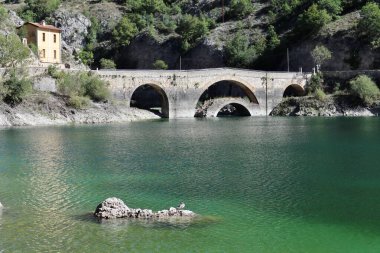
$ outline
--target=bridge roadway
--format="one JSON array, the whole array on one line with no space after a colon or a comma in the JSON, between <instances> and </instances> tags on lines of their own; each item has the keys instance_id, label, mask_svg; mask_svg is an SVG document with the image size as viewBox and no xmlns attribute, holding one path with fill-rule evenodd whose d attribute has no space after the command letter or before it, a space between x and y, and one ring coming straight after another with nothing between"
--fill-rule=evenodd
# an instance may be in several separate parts
<instances>
[{"instance_id":1,"label":"bridge roadway","mask_svg":"<svg viewBox=\"0 0 380 253\"><path fill-rule=\"evenodd\" d=\"M252 116L259 116L268 115L276 105L280 103L283 98L285 90L290 86L303 93L307 81L310 77L310 74L304 74L293 72L271 72L226 68L219 68L217 69L187 70L104 70L95 71L102 79L107 81L114 98L124 100L130 103L132 96L136 89L143 85L148 85L155 89L162 97L162 113L164 117L173 118L183 118L194 117L197 104L202 94L211 86L222 81L228 81L240 87L249 99L250 103L248 110L252 112L251 108L255 108ZM229 104L228 98L225 105ZM244 104L242 106L246 107L248 105Z\"/></svg>"}]
</instances>

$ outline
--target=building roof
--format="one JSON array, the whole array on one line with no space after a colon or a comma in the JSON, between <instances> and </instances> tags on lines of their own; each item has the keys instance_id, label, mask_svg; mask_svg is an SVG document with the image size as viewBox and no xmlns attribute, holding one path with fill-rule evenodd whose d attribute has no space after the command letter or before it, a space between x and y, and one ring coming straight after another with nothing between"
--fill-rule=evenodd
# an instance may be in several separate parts
<instances>
[{"instance_id":1,"label":"building roof","mask_svg":"<svg viewBox=\"0 0 380 253\"><path fill-rule=\"evenodd\" d=\"M57 32L61 32L62 30L52 25L44 25L40 23L28 22L26 23L25 24L25 25L30 24L39 28L40 29L44 30Z\"/></svg>"}]
</instances>

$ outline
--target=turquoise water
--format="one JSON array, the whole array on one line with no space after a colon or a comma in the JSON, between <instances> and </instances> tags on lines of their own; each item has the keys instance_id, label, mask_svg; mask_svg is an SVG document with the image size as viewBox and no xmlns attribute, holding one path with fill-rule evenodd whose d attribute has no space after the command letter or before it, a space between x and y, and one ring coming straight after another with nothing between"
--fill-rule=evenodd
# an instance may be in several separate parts
<instances>
[{"instance_id":1,"label":"turquoise water","mask_svg":"<svg viewBox=\"0 0 380 253\"><path fill-rule=\"evenodd\" d=\"M0 215L0 252L374 252L380 252L380 120L376 118L225 118L212 120L182 120L135 122L121 125L0 129L0 200L6 207ZM208 218L191 224L175 224L151 222L98 222L91 214L99 202L112 195L121 198L131 207L151 208L157 210L177 205L183 199L188 208Z\"/></svg>"}]
</instances>

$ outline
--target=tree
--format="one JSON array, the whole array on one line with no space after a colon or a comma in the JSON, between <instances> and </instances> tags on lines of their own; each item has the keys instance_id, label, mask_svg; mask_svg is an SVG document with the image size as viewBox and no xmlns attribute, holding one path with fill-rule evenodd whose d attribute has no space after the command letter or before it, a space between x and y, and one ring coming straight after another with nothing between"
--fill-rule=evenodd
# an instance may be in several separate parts
<instances>
[{"instance_id":1,"label":"tree","mask_svg":"<svg viewBox=\"0 0 380 253\"><path fill-rule=\"evenodd\" d=\"M250 45L250 42L248 37L240 32L233 38L233 39L227 42L225 49L227 60L228 65L236 67L249 67L252 63L256 55L256 50L254 46Z\"/></svg>"},{"instance_id":2,"label":"tree","mask_svg":"<svg viewBox=\"0 0 380 253\"><path fill-rule=\"evenodd\" d=\"M358 24L358 29L362 37L363 37L372 44L372 46L376 48L380 46L380 9L378 4L373 2L369 2L371 3L368 3L362 8L361 13L361 19Z\"/></svg>"},{"instance_id":3,"label":"tree","mask_svg":"<svg viewBox=\"0 0 380 253\"><path fill-rule=\"evenodd\" d=\"M325 46L321 45L320 46L316 46L311 53L311 55L314 61L315 65L318 65L323 66L321 65L327 61L327 60L331 59L332 55L330 51Z\"/></svg>"},{"instance_id":4,"label":"tree","mask_svg":"<svg viewBox=\"0 0 380 253\"><path fill-rule=\"evenodd\" d=\"M319 9L319 7L317 4L313 4L301 15L300 16L297 22L297 25L296 30L297 30L299 34L304 33L316 32L320 30L325 24L329 23L332 19L332 18L325 9Z\"/></svg>"},{"instance_id":5,"label":"tree","mask_svg":"<svg viewBox=\"0 0 380 253\"><path fill-rule=\"evenodd\" d=\"M22 43L18 36L14 34L6 35L8 36L2 35L0 33L0 66L7 67L15 67L20 64L24 62L29 56L30 54L30 50L22 44Z\"/></svg>"},{"instance_id":6,"label":"tree","mask_svg":"<svg viewBox=\"0 0 380 253\"><path fill-rule=\"evenodd\" d=\"M277 47L280 43L280 40L277 34L273 25L270 25L268 29L267 43L267 47L272 50Z\"/></svg>"},{"instance_id":7,"label":"tree","mask_svg":"<svg viewBox=\"0 0 380 253\"><path fill-rule=\"evenodd\" d=\"M369 105L373 103L378 97L379 99L380 93L379 89L377 86L372 80L372 79L365 75L359 75L359 76L355 78L350 81L350 90L352 95L356 96L365 104Z\"/></svg>"},{"instance_id":8,"label":"tree","mask_svg":"<svg viewBox=\"0 0 380 253\"><path fill-rule=\"evenodd\" d=\"M342 1L340 0L319 0L318 4L322 10L323 9L326 10L331 16L335 18L336 17L341 13L343 9L342 6Z\"/></svg>"},{"instance_id":9,"label":"tree","mask_svg":"<svg viewBox=\"0 0 380 253\"><path fill-rule=\"evenodd\" d=\"M176 29L176 32L181 35L182 39L182 47L188 49L193 46L209 32L209 27L210 23L204 18L198 18L198 17L187 14L183 16L182 16ZM188 47L185 47L184 44L188 44Z\"/></svg>"},{"instance_id":10,"label":"tree","mask_svg":"<svg viewBox=\"0 0 380 253\"><path fill-rule=\"evenodd\" d=\"M23 11L30 11L35 14L33 18L34 18L34 21L39 21L47 17L54 11L57 9L60 3L60 0L24 0L27 5L25 10ZM29 15L31 15L30 12Z\"/></svg>"},{"instance_id":11,"label":"tree","mask_svg":"<svg viewBox=\"0 0 380 253\"><path fill-rule=\"evenodd\" d=\"M100 61L100 68L103 69L116 69L116 65L114 61L110 59L108 59L102 58Z\"/></svg>"},{"instance_id":12,"label":"tree","mask_svg":"<svg viewBox=\"0 0 380 253\"><path fill-rule=\"evenodd\" d=\"M233 17L239 18L243 18L247 16L252 13L253 9L254 9L252 4L251 0L231 0L230 5L230 15Z\"/></svg>"},{"instance_id":13,"label":"tree","mask_svg":"<svg viewBox=\"0 0 380 253\"><path fill-rule=\"evenodd\" d=\"M3 84L4 91L3 97L4 95L3 100L7 103L13 106L18 104L21 103L24 98L32 89L32 85L30 80L26 78L15 70L16 69L12 69L10 72L10 76Z\"/></svg>"},{"instance_id":14,"label":"tree","mask_svg":"<svg viewBox=\"0 0 380 253\"><path fill-rule=\"evenodd\" d=\"M112 33L113 37L120 47L121 46L127 46L129 45L131 40L138 32L138 30L135 24L130 21L128 17L123 17L119 22L114 29Z\"/></svg>"},{"instance_id":15,"label":"tree","mask_svg":"<svg viewBox=\"0 0 380 253\"><path fill-rule=\"evenodd\" d=\"M165 61L161 60L156 60L153 65L154 68L157 69L165 70L168 69L168 66Z\"/></svg>"}]
</instances>

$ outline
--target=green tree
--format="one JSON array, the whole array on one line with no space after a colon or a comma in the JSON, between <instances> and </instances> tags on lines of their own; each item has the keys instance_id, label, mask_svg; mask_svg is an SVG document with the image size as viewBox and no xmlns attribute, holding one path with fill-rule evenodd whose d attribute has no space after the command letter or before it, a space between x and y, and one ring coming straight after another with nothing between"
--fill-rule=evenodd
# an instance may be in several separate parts
<instances>
[{"instance_id":1,"label":"green tree","mask_svg":"<svg viewBox=\"0 0 380 253\"><path fill-rule=\"evenodd\" d=\"M81 50L77 56L82 62L84 64L89 66L93 63L94 59L93 53L92 51L82 50Z\"/></svg>"},{"instance_id":2,"label":"green tree","mask_svg":"<svg viewBox=\"0 0 380 253\"><path fill-rule=\"evenodd\" d=\"M23 45L21 41L17 35L13 34L7 35L9 36L1 35L0 33L0 66L7 67L15 67L20 64L21 64L29 57L30 53L29 49Z\"/></svg>"},{"instance_id":3,"label":"green tree","mask_svg":"<svg viewBox=\"0 0 380 253\"><path fill-rule=\"evenodd\" d=\"M157 69L165 70L168 69L168 66L165 61L161 60L156 60L153 65L154 68Z\"/></svg>"},{"instance_id":4,"label":"green tree","mask_svg":"<svg viewBox=\"0 0 380 253\"><path fill-rule=\"evenodd\" d=\"M332 55L329 49L322 45L318 46L317 46L312 50L311 55L314 61L315 65L320 65L320 66L328 60L331 59Z\"/></svg>"},{"instance_id":5,"label":"green tree","mask_svg":"<svg viewBox=\"0 0 380 253\"><path fill-rule=\"evenodd\" d=\"M26 9L23 11L30 11L34 14L34 18L33 16L34 21L39 21L48 17L51 13L57 9L60 3L60 0L25 0L26 5Z\"/></svg>"},{"instance_id":6,"label":"green tree","mask_svg":"<svg viewBox=\"0 0 380 253\"><path fill-rule=\"evenodd\" d=\"M325 24L329 23L332 19L332 18L325 9L320 9L318 5L316 4L312 4L299 18L297 22L297 25L296 30L297 30L299 34L304 33L316 32L320 30Z\"/></svg>"},{"instance_id":7,"label":"green tree","mask_svg":"<svg viewBox=\"0 0 380 253\"><path fill-rule=\"evenodd\" d=\"M190 47L194 46L196 43L206 35L207 35L209 31L209 27L210 23L204 18L198 18L198 17L187 14L180 19L176 32L181 35L183 44L184 43L188 43Z\"/></svg>"},{"instance_id":8,"label":"green tree","mask_svg":"<svg viewBox=\"0 0 380 253\"><path fill-rule=\"evenodd\" d=\"M306 88L306 93L309 94L315 93L318 89L323 90L323 77L322 73L318 73L314 75L313 75L307 83Z\"/></svg>"},{"instance_id":9,"label":"green tree","mask_svg":"<svg viewBox=\"0 0 380 253\"><path fill-rule=\"evenodd\" d=\"M350 81L350 88L351 94L359 98L363 103L368 105L372 104L375 100L379 98L380 94L379 88L377 86L372 80L372 79L365 75L360 75Z\"/></svg>"},{"instance_id":10,"label":"green tree","mask_svg":"<svg viewBox=\"0 0 380 253\"><path fill-rule=\"evenodd\" d=\"M251 14L254 9L251 0L231 0L230 5L230 15L233 17L239 18L243 18Z\"/></svg>"},{"instance_id":11,"label":"green tree","mask_svg":"<svg viewBox=\"0 0 380 253\"><path fill-rule=\"evenodd\" d=\"M369 2L371 3L368 3L362 8L361 13L361 19L358 24L358 29L362 37L366 38L372 45L376 48L380 46L380 9L378 4L373 2Z\"/></svg>"},{"instance_id":12,"label":"green tree","mask_svg":"<svg viewBox=\"0 0 380 253\"><path fill-rule=\"evenodd\" d=\"M103 69L116 69L116 65L114 61L110 59L108 59L102 58L100 61L100 68Z\"/></svg>"},{"instance_id":13,"label":"green tree","mask_svg":"<svg viewBox=\"0 0 380 253\"><path fill-rule=\"evenodd\" d=\"M1 3L0 4L0 24L6 20L8 16L7 10L3 7Z\"/></svg>"},{"instance_id":14,"label":"green tree","mask_svg":"<svg viewBox=\"0 0 380 253\"><path fill-rule=\"evenodd\" d=\"M267 47L272 50L273 49L280 45L280 40L277 34L273 25L270 25L268 29L267 43Z\"/></svg>"},{"instance_id":15,"label":"green tree","mask_svg":"<svg viewBox=\"0 0 380 253\"><path fill-rule=\"evenodd\" d=\"M24 77L24 75L17 73L16 69L12 69L10 72L10 76L7 80L3 82L3 100L7 103L13 106L14 106L22 102L22 101L25 97L27 95L32 91L32 84L30 80Z\"/></svg>"},{"instance_id":16,"label":"green tree","mask_svg":"<svg viewBox=\"0 0 380 253\"><path fill-rule=\"evenodd\" d=\"M340 15L343 9L342 6L342 1L340 0L319 0L318 3L321 9L325 9L331 16L335 18L339 15Z\"/></svg>"},{"instance_id":17,"label":"green tree","mask_svg":"<svg viewBox=\"0 0 380 253\"><path fill-rule=\"evenodd\" d=\"M234 37L234 38L227 42L225 49L227 60L227 62L229 66L238 67L249 67L252 63L256 55L256 50L254 46L250 45L250 42L248 37L240 32Z\"/></svg>"},{"instance_id":18,"label":"green tree","mask_svg":"<svg viewBox=\"0 0 380 253\"><path fill-rule=\"evenodd\" d=\"M121 46L127 46L129 45L131 40L138 32L138 30L135 24L129 20L129 18L124 16L119 22L114 29L112 33L114 39L120 47Z\"/></svg>"}]
</instances>

